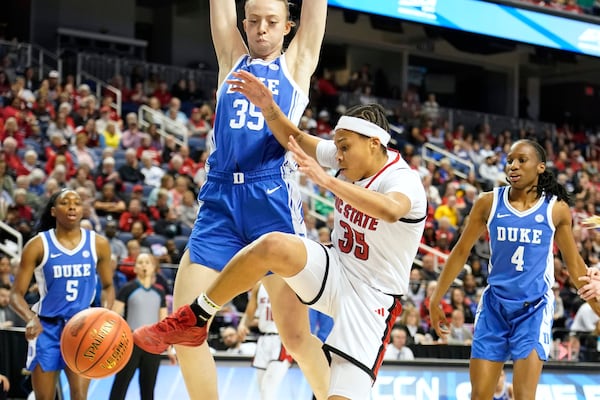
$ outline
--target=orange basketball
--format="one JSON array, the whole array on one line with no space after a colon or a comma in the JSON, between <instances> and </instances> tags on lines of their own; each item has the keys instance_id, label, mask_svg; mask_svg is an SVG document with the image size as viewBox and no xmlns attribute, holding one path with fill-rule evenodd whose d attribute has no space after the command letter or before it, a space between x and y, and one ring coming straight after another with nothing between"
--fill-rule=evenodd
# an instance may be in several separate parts
<instances>
[{"instance_id":1,"label":"orange basketball","mask_svg":"<svg viewBox=\"0 0 600 400\"><path fill-rule=\"evenodd\" d=\"M60 346L62 355L68 367L78 374L88 378L103 378L116 373L124 367L131 356L133 349L133 338L131 330L127 323L120 315L106 308L92 307L76 314L67 322L61 336Z\"/></svg>"}]
</instances>

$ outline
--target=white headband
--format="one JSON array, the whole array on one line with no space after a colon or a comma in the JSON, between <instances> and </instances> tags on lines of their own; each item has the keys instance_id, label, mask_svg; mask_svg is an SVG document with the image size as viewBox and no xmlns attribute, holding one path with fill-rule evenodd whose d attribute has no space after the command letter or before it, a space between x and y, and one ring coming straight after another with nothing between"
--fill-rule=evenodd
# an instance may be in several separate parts
<instances>
[{"instance_id":1,"label":"white headband","mask_svg":"<svg viewBox=\"0 0 600 400\"><path fill-rule=\"evenodd\" d=\"M339 120L334 130L335 131L342 129L348 130L369 137L378 138L383 146L387 146L391 137L389 133L377 125L364 119L348 116L342 116Z\"/></svg>"}]
</instances>

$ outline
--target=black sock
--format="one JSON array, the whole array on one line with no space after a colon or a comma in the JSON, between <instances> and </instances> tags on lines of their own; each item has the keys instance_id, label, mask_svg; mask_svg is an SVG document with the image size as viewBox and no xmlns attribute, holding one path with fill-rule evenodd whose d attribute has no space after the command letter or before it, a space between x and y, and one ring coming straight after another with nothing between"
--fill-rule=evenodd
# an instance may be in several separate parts
<instances>
[{"instance_id":1,"label":"black sock","mask_svg":"<svg viewBox=\"0 0 600 400\"><path fill-rule=\"evenodd\" d=\"M209 314L204 310L202 308L199 304L197 299L195 299L190 305L190 307L194 313L197 318L196 325L196 326L201 327L206 326L207 322L212 316Z\"/></svg>"}]
</instances>

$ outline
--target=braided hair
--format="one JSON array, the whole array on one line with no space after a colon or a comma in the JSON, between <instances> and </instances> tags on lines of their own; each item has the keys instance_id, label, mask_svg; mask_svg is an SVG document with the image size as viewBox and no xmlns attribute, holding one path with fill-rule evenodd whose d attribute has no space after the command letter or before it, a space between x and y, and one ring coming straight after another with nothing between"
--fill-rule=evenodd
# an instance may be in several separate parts
<instances>
[{"instance_id":1,"label":"braided hair","mask_svg":"<svg viewBox=\"0 0 600 400\"><path fill-rule=\"evenodd\" d=\"M555 195L559 201L562 200L568 204L572 203L569 194L563 186L559 184L553 173L546 168L542 173L538 175L538 184L534 186L538 197L545 195L546 197L546 201L549 201L552 196ZM545 164L547 160L546 153L543 147L537 142L528 139L524 139L514 143L524 143L529 145L534 148L540 161Z\"/></svg>"},{"instance_id":2,"label":"braided hair","mask_svg":"<svg viewBox=\"0 0 600 400\"><path fill-rule=\"evenodd\" d=\"M372 104L356 105L348 109L344 115L354 117L360 118L375 124L382 128L387 132L389 132L389 124L385 114L385 110L380 104L370 103Z\"/></svg>"},{"instance_id":3,"label":"braided hair","mask_svg":"<svg viewBox=\"0 0 600 400\"><path fill-rule=\"evenodd\" d=\"M360 118L370 122L389 132L389 123L387 119L385 113L385 109L380 105L375 103L363 104L356 105L348 109L344 115L352 117ZM386 147L382 143L381 147L383 154L387 151Z\"/></svg>"}]
</instances>

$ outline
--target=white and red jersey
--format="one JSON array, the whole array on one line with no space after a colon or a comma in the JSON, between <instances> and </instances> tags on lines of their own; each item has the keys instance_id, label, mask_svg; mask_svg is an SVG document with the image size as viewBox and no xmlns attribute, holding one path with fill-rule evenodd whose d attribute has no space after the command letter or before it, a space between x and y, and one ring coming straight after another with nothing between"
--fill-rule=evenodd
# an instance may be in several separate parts
<instances>
[{"instance_id":1,"label":"white and red jersey","mask_svg":"<svg viewBox=\"0 0 600 400\"><path fill-rule=\"evenodd\" d=\"M263 334L267 334L278 333L278 331L273 318L270 300L267 292L264 286L261 284L259 287L257 295L257 304L256 315L258 318L258 327L259 331Z\"/></svg>"},{"instance_id":2,"label":"white and red jersey","mask_svg":"<svg viewBox=\"0 0 600 400\"><path fill-rule=\"evenodd\" d=\"M427 206L426 194L418 173L410 168L398 152L388 150L388 163L375 175L353 183L359 186L381 193L399 192L407 196L411 202L411 210L406 216L392 224L365 214L337 197L335 201L335 223L332 235L332 242L343 264L348 272L369 285L384 293L395 295L404 295L408 292L409 274L423 233ZM336 148L333 141L324 141L319 144L317 151L318 161L323 165L336 168Z\"/></svg>"}]
</instances>

